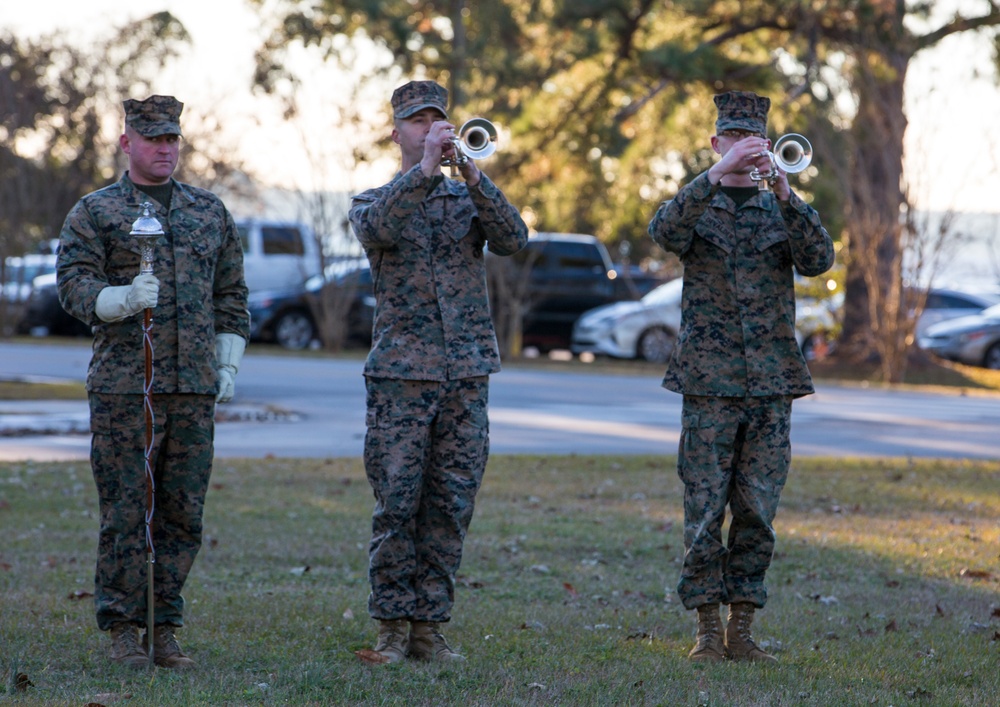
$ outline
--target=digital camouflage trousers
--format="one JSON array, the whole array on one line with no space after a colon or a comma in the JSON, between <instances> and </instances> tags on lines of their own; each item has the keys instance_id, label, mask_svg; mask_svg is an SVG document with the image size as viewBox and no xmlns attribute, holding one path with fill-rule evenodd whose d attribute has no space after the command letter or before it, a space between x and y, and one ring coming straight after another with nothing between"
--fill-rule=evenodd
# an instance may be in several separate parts
<instances>
[{"instance_id":1,"label":"digital camouflage trousers","mask_svg":"<svg viewBox=\"0 0 1000 707\"><path fill-rule=\"evenodd\" d=\"M684 561L677 593L686 609L693 609L704 604L747 602L763 608L767 599L765 575L770 565L775 545L775 535L772 525L790 465L790 430L791 398L783 396L737 398L684 396L682 411L682 429L678 459L678 474L684 485ZM721 539L727 505L732 516L725 546Z\"/></svg>"},{"instance_id":2,"label":"digital camouflage trousers","mask_svg":"<svg viewBox=\"0 0 1000 707\"><path fill-rule=\"evenodd\" d=\"M370 615L378 620L407 619L426 622L448 622L454 601L454 578L461 562L464 539L473 515L475 498L481 484L488 456L488 376L441 382L367 378L367 430L364 453L365 470L375 496L369 552Z\"/></svg>"},{"instance_id":3,"label":"digital camouflage trousers","mask_svg":"<svg viewBox=\"0 0 1000 707\"><path fill-rule=\"evenodd\" d=\"M99 496L100 522L98 555L95 579L95 603L98 628L106 631L119 622L145 623L147 611L147 558L146 525L147 487L145 468L145 421L142 395L90 394L91 465ZM151 521L154 568L155 622L183 626L184 600L180 594L201 545L203 509L213 462L214 395L153 395L154 429L151 462L155 484L154 505Z\"/></svg>"}]
</instances>

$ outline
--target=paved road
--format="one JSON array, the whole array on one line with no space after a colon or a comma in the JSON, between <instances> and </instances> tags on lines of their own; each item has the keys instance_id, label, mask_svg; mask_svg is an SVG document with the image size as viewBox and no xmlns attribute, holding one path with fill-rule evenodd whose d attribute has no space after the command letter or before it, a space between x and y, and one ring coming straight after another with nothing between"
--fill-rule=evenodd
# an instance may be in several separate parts
<instances>
[{"instance_id":1,"label":"paved road","mask_svg":"<svg viewBox=\"0 0 1000 707\"><path fill-rule=\"evenodd\" d=\"M494 453L585 454L674 453L679 439L680 397L659 387L659 375L608 375L589 372L556 372L511 365L491 380L491 449ZM817 394L798 400L793 407L793 453L797 455L1000 458L1000 398L820 385ZM260 354L250 351L237 378L237 396L229 410L245 419L220 423L217 428L217 455L227 457L333 457L361 455L364 432L364 390L361 361ZM89 348L84 344L0 344L0 377L35 376L83 380L89 358ZM0 459L85 459L90 441L85 433L40 436L0 437ZM85 431L86 404L34 403L48 418ZM15 412L31 412L25 404L0 405L0 421L9 426Z\"/></svg>"}]
</instances>

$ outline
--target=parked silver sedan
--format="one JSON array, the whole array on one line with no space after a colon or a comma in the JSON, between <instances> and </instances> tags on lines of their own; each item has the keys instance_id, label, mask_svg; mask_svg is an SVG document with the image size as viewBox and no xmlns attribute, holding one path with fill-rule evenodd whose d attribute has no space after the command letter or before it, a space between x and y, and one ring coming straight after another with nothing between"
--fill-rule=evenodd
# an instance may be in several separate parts
<instances>
[{"instance_id":1,"label":"parked silver sedan","mask_svg":"<svg viewBox=\"0 0 1000 707\"><path fill-rule=\"evenodd\" d=\"M574 324L570 350L575 354L587 352L619 358L637 358L652 362L663 363L667 361L675 345L681 321L681 297L683 280L678 278L654 289L637 301L623 301L591 309L580 316Z\"/></svg>"},{"instance_id":2,"label":"parked silver sedan","mask_svg":"<svg viewBox=\"0 0 1000 707\"><path fill-rule=\"evenodd\" d=\"M928 327L918 339L920 348L939 357L965 364L983 367L996 370L1000 369L1000 303L975 314L939 322Z\"/></svg>"},{"instance_id":3,"label":"parked silver sedan","mask_svg":"<svg viewBox=\"0 0 1000 707\"><path fill-rule=\"evenodd\" d=\"M578 318L573 329L571 350L575 355L586 352L620 358L640 359L665 364L673 351L681 323L682 277L654 289L638 301L619 302L589 310ZM819 302L806 298L796 303L796 338L807 359L822 358L830 349L837 327L835 312L843 303L843 295L836 295L830 299Z\"/></svg>"}]
</instances>

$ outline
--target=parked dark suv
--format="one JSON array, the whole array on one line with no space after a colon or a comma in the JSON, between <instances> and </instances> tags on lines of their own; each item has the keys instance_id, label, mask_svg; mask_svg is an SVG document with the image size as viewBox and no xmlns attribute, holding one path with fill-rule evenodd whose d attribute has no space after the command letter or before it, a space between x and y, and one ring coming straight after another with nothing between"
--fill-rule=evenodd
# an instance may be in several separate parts
<instances>
[{"instance_id":1,"label":"parked dark suv","mask_svg":"<svg viewBox=\"0 0 1000 707\"><path fill-rule=\"evenodd\" d=\"M56 278L56 273L52 272L34 278L32 288L27 300L24 314L17 326L18 333L39 336L92 336L92 330L89 325L67 313L59 303Z\"/></svg>"},{"instance_id":2,"label":"parked dark suv","mask_svg":"<svg viewBox=\"0 0 1000 707\"><path fill-rule=\"evenodd\" d=\"M345 321L345 341L347 345L370 346L374 304L371 273L367 261L359 259L331 264L325 268L324 275L314 275L299 287L250 293L249 308L251 316L251 339L255 341L274 342L287 349L298 350L306 348L322 338L323 328L317 320L326 307L332 307L334 312Z\"/></svg>"},{"instance_id":3,"label":"parked dark suv","mask_svg":"<svg viewBox=\"0 0 1000 707\"><path fill-rule=\"evenodd\" d=\"M663 281L649 276L638 276L630 270L621 270L615 267L604 244L592 235L543 232L534 235L523 249L510 258L514 265L511 277L524 279L522 283L508 286L508 291L518 291L523 308L522 345L536 347L543 351L570 347L573 325L582 313L599 306L620 301L638 299ZM503 307L499 293L491 292L491 301L499 307Z\"/></svg>"}]
</instances>

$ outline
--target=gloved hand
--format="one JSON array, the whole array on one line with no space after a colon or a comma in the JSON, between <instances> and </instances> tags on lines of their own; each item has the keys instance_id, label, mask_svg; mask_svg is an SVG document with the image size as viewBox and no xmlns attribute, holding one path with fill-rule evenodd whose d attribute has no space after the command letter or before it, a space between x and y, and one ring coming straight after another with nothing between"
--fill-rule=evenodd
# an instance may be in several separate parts
<instances>
[{"instance_id":1,"label":"gloved hand","mask_svg":"<svg viewBox=\"0 0 1000 707\"><path fill-rule=\"evenodd\" d=\"M140 274L134 278L130 285L105 287L98 295L95 305L95 313L103 322L115 322L131 316L146 309L156 307L158 300L159 281L153 274Z\"/></svg>"},{"instance_id":2,"label":"gloved hand","mask_svg":"<svg viewBox=\"0 0 1000 707\"><path fill-rule=\"evenodd\" d=\"M219 392L216 398L216 403L226 403L232 399L235 391L235 377L238 371L246 346L246 340L241 336L230 333L221 333L216 335L216 355L218 367L219 385Z\"/></svg>"}]
</instances>

